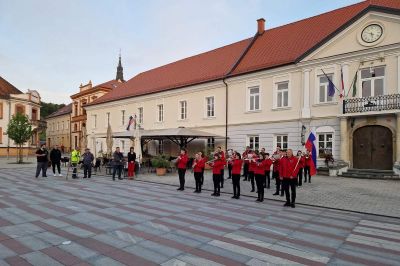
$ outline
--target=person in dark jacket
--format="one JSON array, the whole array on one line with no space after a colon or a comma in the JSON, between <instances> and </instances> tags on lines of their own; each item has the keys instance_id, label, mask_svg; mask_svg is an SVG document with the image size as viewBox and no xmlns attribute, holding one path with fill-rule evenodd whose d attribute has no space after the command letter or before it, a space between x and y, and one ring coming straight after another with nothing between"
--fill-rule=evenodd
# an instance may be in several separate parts
<instances>
[{"instance_id":1,"label":"person in dark jacket","mask_svg":"<svg viewBox=\"0 0 400 266\"><path fill-rule=\"evenodd\" d=\"M84 169L84 178L91 178L92 167L94 159L94 155L91 153L89 148L87 148L86 147L85 152L82 156L82 161Z\"/></svg>"},{"instance_id":2,"label":"person in dark jacket","mask_svg":"<svg viewBox=\"0 0 400 266\"><path fill-rule=\"evenodd\" d=\"M116 147L116 149L114 153L113 154L113 162L112 160L113 166L113 179L115 182L115 177L117 170L118 172L118 179L121 180L122 180L121 175L123 168L124 163L124 159L123 155L120 151L120 147Z\"/></svg>"},{"instance_id":3,"label":"person in dark jacket","mask_svg":"<svg viewBox=\"0 0 400 266\"><path fill-rule=\"evenodd\" d=\"M61 166L61 156L62 158L61 152L58 145L54 145L56 146L51 150L50 155L50 159L52 166L53 176L56 176L56 167L57 165L58 175L58 176L62 176L61 173L60 164Z\"/></svg>"},{"instance_id":4,"label":"person in dark jacket","mask_svg":"<svg viewBox=\"0 0 400 266\"><path fill-rule=\"evenodd\" d=\"M36 173L35 177L38 178L39 175L42 170L42 177L47 177L46 173L48 165L48 152L45 144L42 144L40 150L39 148L36 152L37 162L37 166Z\"/></svg>"}]
</instances>

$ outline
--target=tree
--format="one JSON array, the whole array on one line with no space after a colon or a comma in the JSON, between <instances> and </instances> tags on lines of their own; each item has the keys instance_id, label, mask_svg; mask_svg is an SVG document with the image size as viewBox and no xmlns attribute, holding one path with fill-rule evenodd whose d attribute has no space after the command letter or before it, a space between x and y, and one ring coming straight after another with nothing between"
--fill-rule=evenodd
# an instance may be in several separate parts
<instances>
[{"instance_id":1,"label":"tree","mask_svg":"<svg viewBox=\"0 0 400 266\"><path fill-rule=\"evenodd\" d=\"M23 163L22 147L31 137L33 133L32 130L32 126L29 121L28 116L18 113L17 114L13 116L8 125L7 134L10 139L12 139L17 146L17 163Z\"/></svg>"},{"instance_id":2,"label":"tree","mask_svg":"<svg viewBox=\"0 0 400 266\"><path fill-rule=\"evenodd\" d=\"M41 102L41 111L40 109L41 114L41 118L43 119L47 117L49 115L56 111L65 106L65 104L57 104L51 103Z\"/></svg>"}]
</instances>

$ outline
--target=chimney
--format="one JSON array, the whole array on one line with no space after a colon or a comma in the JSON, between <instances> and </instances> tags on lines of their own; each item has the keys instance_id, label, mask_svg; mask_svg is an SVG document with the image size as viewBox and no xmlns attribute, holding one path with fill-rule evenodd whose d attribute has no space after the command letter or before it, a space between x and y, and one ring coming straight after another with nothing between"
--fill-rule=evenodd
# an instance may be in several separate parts
<instances>
[{"instance_id":1,"label":"chimney","mask_svg":"<svg viewBox=\"0 0 400 266\"><path fill-rule=\"evenodd\" d=\"M265 19L263 18L261 18L257 20L258 27L258 31L257 31L259 35L262 35L264 33L265 29Z\"/></svg>"}]
</instances>

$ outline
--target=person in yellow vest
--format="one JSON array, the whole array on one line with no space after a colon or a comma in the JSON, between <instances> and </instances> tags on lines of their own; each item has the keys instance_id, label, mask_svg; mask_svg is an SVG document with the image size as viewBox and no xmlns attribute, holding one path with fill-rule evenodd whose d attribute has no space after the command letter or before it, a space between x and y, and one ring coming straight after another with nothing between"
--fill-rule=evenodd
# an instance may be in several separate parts
<instances>
[{"instance_id":1,"label":"person in yellow vest","mask_svg":"<svg viewBox=\"0 0 400 266\"><path fill-rule=\"evenodd\" d=\"M74 179L78 178L77 173L77 165L79 164L80 160L80 152L78 147L76 147L72 150L71 155L71 165L73 168L72 178Z\"/></svg>"}]
</instances>

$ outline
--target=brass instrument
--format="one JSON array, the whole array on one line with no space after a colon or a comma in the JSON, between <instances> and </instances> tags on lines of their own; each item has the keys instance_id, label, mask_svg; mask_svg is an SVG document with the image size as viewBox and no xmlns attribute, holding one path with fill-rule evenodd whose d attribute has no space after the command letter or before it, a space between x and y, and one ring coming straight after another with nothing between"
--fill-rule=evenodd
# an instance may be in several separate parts
<instances>
[{"instance_id":1,"label":"brass instrument","mask_svg":"<svg viewBox=\"0 0 400 266\"><path fill-rule=\"evenodd\" d=\"M206 162L205 164L208 164L213 162L218 159L213 159L211 160Z\"/></svg>"}]
</instances>

